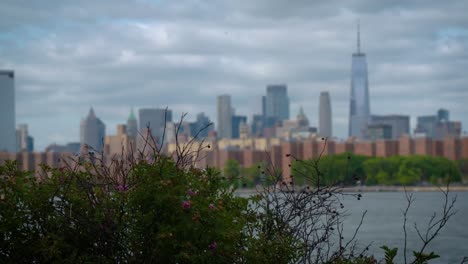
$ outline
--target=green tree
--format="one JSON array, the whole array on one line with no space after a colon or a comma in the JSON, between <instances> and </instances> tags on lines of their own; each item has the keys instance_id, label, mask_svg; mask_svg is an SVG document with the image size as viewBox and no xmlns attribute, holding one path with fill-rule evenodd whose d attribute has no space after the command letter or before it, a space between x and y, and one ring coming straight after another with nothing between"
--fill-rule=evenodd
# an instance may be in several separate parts
<instances>
[{"instance_id":1,"label":"green tree","mask_svg":"<svg viewBox=\"0 0 468 264\"><path fill-rule=\"evenodd\" d=\"M224 177L228 179L235 187L239 187L241 183L240 177L241 169L239 163L235 160L229 159L231 160L227 160L224 167L223 172Z\"/></svg>"},{"instance_id":2,"label":"green tree","mask_svg":"<svg viewBox=\"0 0 468 264\"><path fill-rule=\"evenodd\" d=\"M457 161L458 168L461 174L462 179L466 182L468 182L468 159L462 159Z\"/></svg>"},{"instance_id":3,"label":"green tree","mask_svg":"<svg viewBox=\"0 0 468 264\"><path fill-rule=\"evenodd\" d=\"M227 178L235 178L239 177L240 173L240 167L239 163L235 160L229 159L225 164L223 172L224 172L224 176Z\"/></svg>"},{"instance_id":4,"label":"green tree","mask_svg":"<svg viewBox=\"0 0 468 264\"><path fill-rule=\"evenodd\" d=\"M242 186L249 187L253 187L258 184L262 183L262 177L264 170L266 166L264 162L260 162L256 164L255 164L250 167L241 169L241 178Z\"/></svg>"},{"instance_id":5,"label":"green tree","mask_svg":"<svg viewBox=\"0 0 468 264\"><path fill-rule=\"evenodd\" d=\"M396 175L397 182L400 184L405 185L412 185L416 183L420 182L421 177L421 171L418 167L411 166L410 161L405 159L400 166Z\"/></svg>"},{"instance_id":6,"label":"green tree","mask_svg":"<svg viewBox=\"0 0 468 264\"><path fill-rule=\"evenodd\" d=\"M331 185L335 184L352 185L359 181L365 180L366 176L363 166L364 161L368 159L367 157L356 155L352 155L348 153L342 153L342 154L322 156L322 157L309 160L302 160L293 162L292 167L292 171L296 182L311 185L316 185L318 179L321 185Z\"/></svg>"}]
</instances>

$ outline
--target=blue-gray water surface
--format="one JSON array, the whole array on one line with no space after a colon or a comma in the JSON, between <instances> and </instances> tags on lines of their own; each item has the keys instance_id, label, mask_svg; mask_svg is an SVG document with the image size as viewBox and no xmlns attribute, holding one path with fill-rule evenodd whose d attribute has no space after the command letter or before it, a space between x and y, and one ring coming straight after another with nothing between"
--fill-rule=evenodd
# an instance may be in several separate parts
<instances>
[{"instance_id":1,"label":"blue-gray water surface","mask_svg":"<svg viewBox=\"0 0 468 264\"><path fill-rule=\"evenodd\" d=\"M402 210L406 205L405 194L400 192L377 192L373 193L362 193L363 197L360 201L352 197L346 198L343 203L351 215L344 222L347 236L351 236L352 232L358 225L363 211L368 211L358 235L358 239L361 245L372 244L368 252L379 258L383 258L383 250L378 247L385 245L389 247L398 247L398 263L402 263L404 234L403 229L403 217ZM432 241L426 252L433 251L441 256L439 259L431 261L430 263L460 263L464 256L468 256L468 192L449 193L451 197L457 195L457 200L454 208L457 212L440 232L439 236ZM436 212L437 218L441 215L444 198L443 194L438 192L416 192L413 196L415 200L408 214L407 228L408 232L408 257L412 257L412 249L420 248L421 242L414 228L414 222L423 233L431 216Z\"/></svg>"},{"instance_id":2,"label":"blue-gray water surface","mask_svg":"<svg viewBox=\"0 0 468 264\"><path fill-rule=\"evenodd\" d=\"M371 243L367 255L374 255L377 259L382 260L385 252L380 248L383 244L390 248L399 247L396 263L404 263L403 258L404 235L403 228L403 211L407 204L404 192L364 192L360 201L351 196L345 196L343 203L347 212L348 216L344 221L344 239L351 237L358 226L363 212L368 210L357 237L361 250ZM442 257L429 262L434 264L443 263L460 263L464 257L468 257L468 192L450 192L450 199L456 195L457 199L454 209L457 213L452 217L434 240L429 245L424 252L428 253L433 251ZM414 228L415 222L423 235L426 230L427 224L434 212L437 214L435 219L439 219L443 208L444 196L441 192L413 192L414 201L408 213L407 228L407 256L410 263L413 259L412 251L421 248L422 243ZM240 196L248 196L248 193L244 193Z\"/></svg>"}]
</instances>

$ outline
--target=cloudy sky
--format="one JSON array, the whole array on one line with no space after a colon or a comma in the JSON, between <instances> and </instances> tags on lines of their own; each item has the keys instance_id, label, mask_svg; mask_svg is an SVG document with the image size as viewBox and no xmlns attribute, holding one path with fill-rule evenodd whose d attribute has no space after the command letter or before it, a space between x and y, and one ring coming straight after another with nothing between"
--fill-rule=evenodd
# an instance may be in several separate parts
<instances>
[{"instance_id":1,"label":"cloudy sky","mask_svg":"<svg viewBox=\"0 0 468 264\"><path fill-rule=\"evenodd\" d=\"M349 102L351 54L356 50L356 21L360 18L362 49L367 54L372 114L409 114L414 128L416 116L432 114L440 107L449 108L452 120L462 120L464 131L468 125L468 6L465 0L451 1L365 1L256 0L177 1L123 0L101 1L88 0L72 1L46 1L2 0L0 11L0 69L13 69L16 73L16 109L17 123L27 123L39 150L51 143L64 143L79 140L79 123L91 106L106 124L108 134L115 134L115 125L125 122L131 107L170 107L176 115L188 111L190 120L203 111L216 121L216 95L231 93L236 113L250 115L260 111L260 96L264 94L266 83L286 83L291 101L291 114L295 117L301 104L312 125L318 124L318 103L320 91L329 91L331 95L334 135L346 137Z\"/></svg>"}]
</instances>

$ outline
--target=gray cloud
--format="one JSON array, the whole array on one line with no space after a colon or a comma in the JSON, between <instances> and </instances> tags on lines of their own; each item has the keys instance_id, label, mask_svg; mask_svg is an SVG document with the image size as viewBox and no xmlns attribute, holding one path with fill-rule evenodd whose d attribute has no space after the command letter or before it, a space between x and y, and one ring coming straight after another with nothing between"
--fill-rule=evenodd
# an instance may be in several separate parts
<instances>
[{"instance_id":1,"label":"gray cloud","mask_svg":"<svg viewBox=\"0 0 468 264\"><path fill-rule=\"evenodd\" d=\"M92 105L107 125L107 133L114 133L116 124L125 122L130 107L168 106L177 114L189 112L189 119L203 111L216 121L215 102L217 94L231 93L237 113L250 115L259 109L259 100L268 83L288 83L291 101L291 112L294 116L302 105L312 124L317 125L319 91L326 90L331 92L335 132L341 137L347 136L347 126L351 55L355 48L355 22L360 18L362 33L362 46L368 57L369 76L372 113L399 113L411 115L414 122L416 115L431 114L441 107L448 108L453 119L468 123L468 109L465 105L468 95L468 81L465 73L468 66L468 22L463 1L345 1L254 1L152 1L148 0L122 1L49 1L45 2L5 0L0 11L0 68L11 68L16 71L17 103L17 123L28 123L40 149L53 141L60 143L79 140L79 123Z\"/></svg>"}]
</instances>

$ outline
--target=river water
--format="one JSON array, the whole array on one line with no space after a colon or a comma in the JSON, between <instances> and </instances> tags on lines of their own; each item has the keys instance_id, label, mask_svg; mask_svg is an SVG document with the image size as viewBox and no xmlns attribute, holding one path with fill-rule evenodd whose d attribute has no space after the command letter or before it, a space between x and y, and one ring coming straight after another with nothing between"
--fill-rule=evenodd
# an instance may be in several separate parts
<instances>
[{"instance_id":1,"label":"river water","mask_svg":"<svg viewBox=\"0 0 468 264\"><path fill-rule=\"evenodd\" d=\"M402 263L404 234L403 229L403 217L402 210L406 205L405 193L401 192L372 192L362 193L363 198L359 201L350 197L343 202L350 215L344 222L348 237L358 225L363 211L368 210L357 238L362 245L372 243L369 252L379 258L383 257L383 251L380 246L385 245L399 248L397 263ZM460 263L464 256L468 256L468 192L454 192L449 195L458 197L454 208L457 212L449 221L445 227L441 230L440 235L433 240L429 246L427 252L433 251L442 257L429 263ZM414 228L414 223L417 223L418 227L422 232L426 230L427 223L434 212L439 216L442 211L444 196L439 192L417 192L413 194L415 200L408 214L407 228L408 232L408 256L412 257L412 249L420 248L421 243Z\"/></svg>"},{"instance_id":2,"label":"river water","mask_svg":"<svg viewBox=\"0 0 468 264\"><path fill-rule=\"evenodd\" d=\"M406 207L405 192L363 192L360 201L351 196L345 196L343 203L349 216L344 220L344 238L350 238L359 224L363 212L368 210L357 237L359 244L364 248L371 243L368 254L373 255L379 259L383 259L384 251L380 248L383 244L390 248L399 247L396 263L403 263L403 251L404 239L402 210ZM460 263L464 256L468 257L468 192L450 192L450 197L457 196L457 200L454 208L457 212L449 221L427 248L425 252L433 251L441 257L430 262L435 264L440 263ZM434 212L437 213L437 220L442 211L444 198L441 192L413 192L414 201L408 213L407 228L408 237L407 242L407 252L408 260L412 260L412 250L419 249L422 244L414 228L414 223L416 223L421 232L425 232L427 224ZM240 196L249 196L246 192Z\"/></svg>"}]
</instances>

